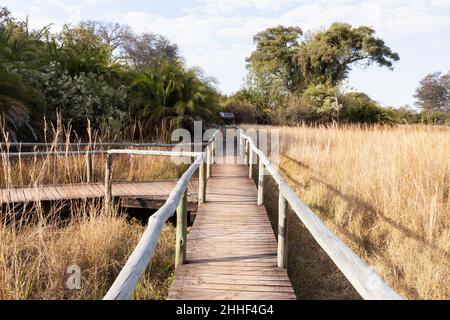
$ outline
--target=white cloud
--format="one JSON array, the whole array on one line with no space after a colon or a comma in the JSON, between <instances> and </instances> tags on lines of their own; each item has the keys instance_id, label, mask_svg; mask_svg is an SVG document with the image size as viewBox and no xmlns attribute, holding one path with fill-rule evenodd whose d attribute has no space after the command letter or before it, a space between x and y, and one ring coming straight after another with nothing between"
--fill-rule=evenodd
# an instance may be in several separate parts
<instances>
[{"instance_id":1,"label":"white cloud","mask_svg":"<svg viewBox=\"0 0 450 320\"><path fill-rule=\"evenodd\" d=\"M305 31L318 29L337 21L349 22L353 25L368 25L374 27L378 36L384 39L402 57L394 72L372 68L366 70L370 95L370 75L384 76L399 81L406 72L414 72L414 76L408 73L408 80L420 78L428 68L433 71L437 68L449 68L448 59L450 49L447 40L450 29L450 0L307 0L205 0L189 1L177 16L168 16L158 11L149 12L147 5L142 4L142 10L138 11L121 12L112 4L118 0L85 0L73 1L51 0L30 0L35 7L41 8L42 14L38 16L34 14L29 17L34 26L46 24L52 21L60 25L67 20L74 22L83 19L109 20L128 24L138 31L150 31L165 35L172 41L178 44L189 65L197 65L202 67L206 73L218 78L221 88L228 92L238 89L245 74L245 58L253 51L252 36L270 26L283 25L296 25L302 27ZM396 96L387 89L383 90L383 81L379 81L373 91L380 96L375 98L394 104L401 104L407 94L412 95L406 88L399 88L404 92ZM1 0L8 6L18 6L18 0ZM358 82L364 81L362 75L356 71ZM30 11L30 7L21 10L23 16ZM386 98L382 98L383 92L387 92Z\"/></svg>"}]
</instances>

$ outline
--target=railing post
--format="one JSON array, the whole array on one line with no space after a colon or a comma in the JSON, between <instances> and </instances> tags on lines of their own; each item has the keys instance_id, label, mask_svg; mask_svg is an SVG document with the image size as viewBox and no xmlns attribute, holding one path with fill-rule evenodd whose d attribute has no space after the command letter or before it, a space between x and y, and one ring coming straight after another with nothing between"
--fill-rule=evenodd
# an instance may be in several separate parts
<instances>
[{"instance_id":1,"label":"railing post","mask_svg":"<svg viewBox=\"0 0 450 320\"><path fill-rule=\"evenodd\" d=\"M243 143L242 130L240 129L238 130L239 134L239 146L238 150L240 158L242 159L243 155Z\"/></svg>"},{"instance_id":2,"label":"railing post","mask_svg":"<svg viewBox=\"0 0 450 320\"><path fill-rule=\"evenodd\" d=\"M87 183L91 183L94 179L92 174L93 170L92 156L88 149L86 156L86 181Z\"/></svg>"},{"instance_id":3,"label":"railing post","mask_svg":"<svg viewBox=\"0 0 450 320\"><path fill-rule=\"evenodd\" d=\"M214 164L215 162L215 152L216 148L215 144L215 140L213 140L211 144L211 164Z\"/></svg>"},{"instance_id":4,"label":"railing post","mask_svg":"<svg viewBox=\"0 0 450 320\"><path fill-rule=\"evenodd\" d=\"M207 178L208 180L211 176L211 149L210 145L208 145L206 150L207 156Z\"/></svg>"},{"instance_id":5,"label":"railing post","mask_svg":"<svg viewBox=\"0 0 450 320\"><path fill-rule=\"evenodd\" d=\"M252 149L250 147L249 149L249 178L251 179L253 175L253 157L254 153Z\"/></svg>"},{"instance_id":6,"label":"railing post","mask_svg":"<svg viewBox=\"0 0 450 320\"><path fill-rule=\"evenodd\" d=\"M206 173L206 164L203 160L199 168L199 185L198 189L199 203L205 203L206 201L206 188L207 184Z\"/></svg>"},{"instance_id":7,"label":"railing post","mask_svg":"<svg viewBox=\"0 0 450 320\"><path fill-rule=\"evenodd\" d=\"M248 165L249 161L249 143L247 139L243 140L245 141L244 158L244 164L247 165Z\"/></svg>"},{"instance_id":8,"label":"railing post","mask_svg":"<svg viewBox=\"0 0 450 320\"><path fill-rule=\"evenodd\" d=\"M280 189L279 193L278 210L278 242L277 259L277 263L279 268L286 268L287 264L287 221L286 216L287 206L287 202Z\"/></svg>"},{"instance_id":9,"label":"railing post","mask_svg":"<svg viewBox=\"0 0 450 320\"><path fill-rule=\"evenodd\" d=\"M105 210L109 210L111 205L112 199L112 154L108 153L106 154L105 173Z\"/></svg>"},{"instance_id":10,"label":"railing post","mask_svg":"<svg viewBox=\"0 0 450 320\"><path fill-rule=\"evenodd\" d=\"M181 198L177 208L176 243L176 257L175 266L181 265L185 264L186 260L186 253L187 231L187 188Z\"/></svg>"},{"instance_id":11,"label":"railing post","mask_svg":"<svg viewBox=\"0 0 450 320\"><path fill-rule=\"evenodd\" d=\"M265 169L264 164L260 155L259 160L259 166L258 185L258 193L257 204L259 205L263 205L264 201L264 171Z\"/></svg>"}]
</instances>

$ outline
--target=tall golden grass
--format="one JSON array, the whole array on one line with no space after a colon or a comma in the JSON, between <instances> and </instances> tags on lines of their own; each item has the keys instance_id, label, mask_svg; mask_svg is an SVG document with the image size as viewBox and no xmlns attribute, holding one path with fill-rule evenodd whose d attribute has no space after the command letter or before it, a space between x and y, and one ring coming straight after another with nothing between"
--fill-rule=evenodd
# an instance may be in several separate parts
<instances>
[{"instance_id":1,"label":"tall golden grass","mask_svg":"<svg viewBox=\"0 0 450 320\"><path fill-rule=\"evenodd\" d=\"M101 299L112 284L140 238L145 226L136 221L130 221L124 212L117 207L107 211L103 209L103 202L98 200L79 200L53 203L50 208L46 208L40 203L12 206L7 204L0 207L0 299ZM43 156L12 158L7 153L16 151L7 147L1 150L0 187L21 186L36 186L48 184L86 183L86 157L65 155L61 156ZM134 299L162 299L166 297L174 266L175 234L172 225L167 225L163 230L151 263L135 291ZM177 178L184 169L184 166L175 166L168 157L123 156L114 156L113 167L113 180L125 180L129 181ZM70 151L73 145L69 144L70 130L55 129L48 150L59 150ZM81 270L81 290L69 290L66 285L68 277L67 268L72 265L78 265ZM97 155L93 157L94 181L104 181L104 156ZM58 147L57 142L66 141L65 147ZM103 141L97 137L91 141Z\"/></svg>"},{"instance_id":2,"label":"tall golden grass","mask_svg":"<svg viewBox=\"0 0 450 320\"><path fill-rule=\"evenodd\" d=\"M342 239L369 264L373 266L386 281L404 297L415 299L450 299L450 288L447 283L450 276L449 248L450 244L450 200L449 196L450 180L450 128L429 126L377 126L371 127L334 125L319 127L271 127L279 130L281 146L280 170L290 185L310 208ZM346 282L344 277L331 266L324 253L317 249L296 217L290 216L289 237L289 271L300 298L355 298L356 294Z\"/></svg>"}]
</instances>

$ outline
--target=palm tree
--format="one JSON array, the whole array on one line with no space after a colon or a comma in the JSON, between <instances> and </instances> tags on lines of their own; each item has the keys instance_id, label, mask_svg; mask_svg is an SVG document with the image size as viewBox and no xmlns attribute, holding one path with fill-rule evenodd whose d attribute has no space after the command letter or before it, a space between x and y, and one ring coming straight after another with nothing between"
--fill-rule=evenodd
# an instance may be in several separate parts
<instances>
[{"instance_id":1,"label":"palm tree","mask_svg":"<svg viewBox=\"0 0 450 320\"><path fill-rule=\"evenodd\" d=\"M37 40L31 37L27 37L19 27L20 26L8 24L10 25L0 24L0 117L7 130L10 134L10 140L16 140L22 138L32 139L37 140L36 129L37 117L41 117L43 110L45 104L41 95L24 80L20 75L17 70L24 67L31 68L36 61L37 49L40 44Z\"/></svg>"},{"instance_id":2,"label":"palm tree","mask_svg":"<svg viewBox=\"0 0 450 320\"><path fill-rule=\"evenodd\" d=\"M130 112L135 116L143 120L148 128L162 122L169 122L171 127L191 127L194 120L202 120L209 119L213 114L213 109L217 104L217 94L212 85L212 80L203 78L200 70L195 68L187 69L180 63L164 61L158 68L152 67L141 73L137 74L132 83L132 87L130 95Z\"/></svg>"}]
</instances>

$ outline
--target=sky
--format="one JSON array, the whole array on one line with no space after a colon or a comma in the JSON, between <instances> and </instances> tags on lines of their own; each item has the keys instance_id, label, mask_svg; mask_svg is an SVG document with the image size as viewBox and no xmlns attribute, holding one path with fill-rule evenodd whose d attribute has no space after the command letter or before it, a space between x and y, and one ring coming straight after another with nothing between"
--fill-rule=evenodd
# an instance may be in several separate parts
<instances>
[{"instance_id":1,"label":"sky","mask_svg":"<svg viewBox=\"0 0 450 320\"><path fill-rule=\"evenodd\" d=\"M53 23L53 30L57 31L66 22L75 23L85 20L116 22L129 25L137 32L151 32L161 34L177 44L189 67L197 66L202 68L206 75L216 78L221 92L229 94L240 89L246 76L245 59L254 50L253 35L269 27L278 25L299 26L305 31L312 31L329 26L333 22L346 22L354 26L366 25L374 28L378 37L400 55L400 61L395 63L393 71L375 66L353 69L345 86L349 90L363 91L383 105L396 107L414 103L413 95L421 79L431 72L450 70L450 0L313 0L167 0L161 1L151 0L0 0L0 6L7 6L16 18L25 18L28 14L31 27L36 28Z\"/></svg>"}]
</instances>

